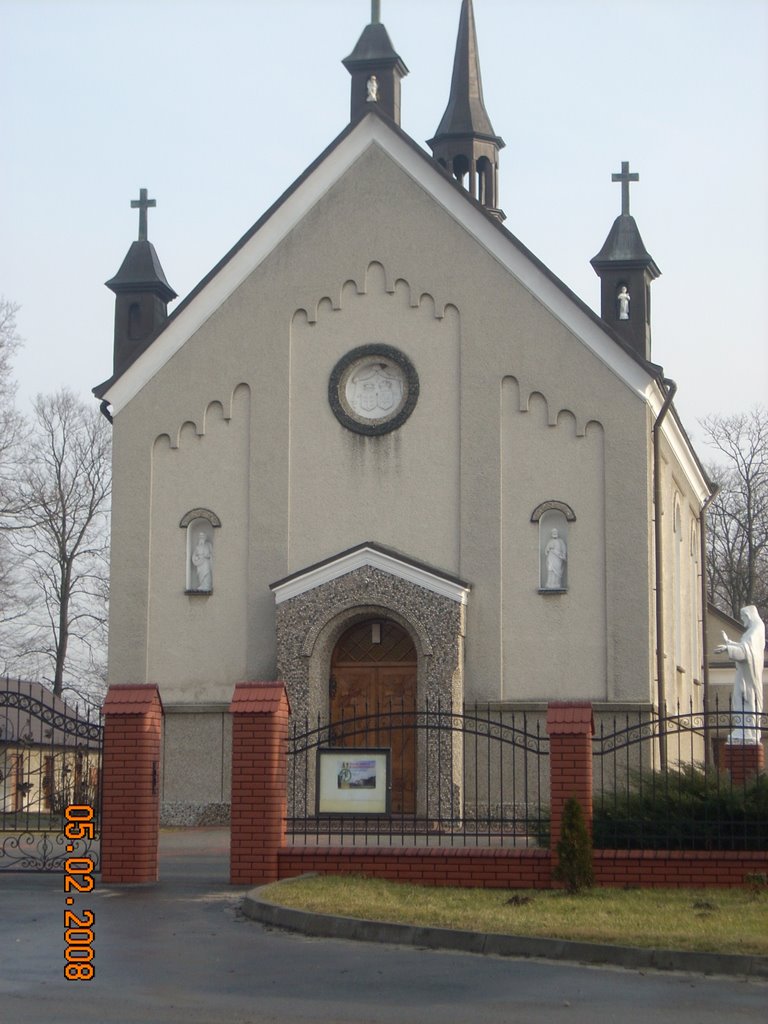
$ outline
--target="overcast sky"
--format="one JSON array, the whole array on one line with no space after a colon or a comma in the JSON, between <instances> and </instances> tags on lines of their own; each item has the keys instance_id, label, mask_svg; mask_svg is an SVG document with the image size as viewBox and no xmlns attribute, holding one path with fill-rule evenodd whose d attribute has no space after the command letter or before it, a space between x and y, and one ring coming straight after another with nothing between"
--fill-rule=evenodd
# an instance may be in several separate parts
<instances>
[{"instance_id":1,"label":"overcast sky","mask_svg":"<svg viewBox=\"0 0 768 1024\"><path fill-rule=\"evenodd\" d=\"M182 298L345 126L349 115L349 76L339 61L351 51L371 13L367 0L0 0L0 134L2 141L0 294L22 305L17 322L26 343L15 364L23 409L34 394L69 385L85 396L111 373L114 296L103 285L118 269L139 225L129 202L146 186L159 205L149 212L149 232L170 283ZM680 385L676 405L693 440L701 436L696 418L748 409L768 397L768 1L749 0L474 0L486 105L496 132L507 141L501 156L501 200L510 230L593 308L599 310L599 282L590 265L620 210L620 188L610 180L625 159L641 177L631 192L631 210L662 275L652 286L653 358ZM411 74L403 81L402 126L420 145L433 135L447 102L461 0L382 0L382 20Z\"/></svg>"}]
</instances>

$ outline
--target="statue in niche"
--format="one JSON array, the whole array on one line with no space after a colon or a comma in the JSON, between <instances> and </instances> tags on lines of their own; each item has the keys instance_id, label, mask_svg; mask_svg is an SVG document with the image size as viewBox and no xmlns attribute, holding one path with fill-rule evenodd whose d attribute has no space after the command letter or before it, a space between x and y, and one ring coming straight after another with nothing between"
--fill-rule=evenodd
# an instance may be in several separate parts
<instances>
[{"instance_id":1,"label":"statue in niche","mask_svg":"<svg viewBox=\"0 0 768 1024\"><path fill-rule=\"evenodd\" d=\"M720 654L726 653L735 663L736 670L732 698L732 711L738 714L737 725L726 742L731 745L758 745L761 741L759 716L763 710L763 670L765 643L765 627L754 604L741 609L741 619L745 629L739 641L732 640L722 631L723 644L715 648L715 653Z\"/></svg>"},{"instance_id":2,"label":"statue in niche","mask_svg":"<svg viewBox=\"0 0 768 1024\"><path fill-rule=\"evenodd\" d=\"M557 529L552 529L550 539L547 543L544 552L547 575L545 589L563 589L563 580L567 555L567 547L565 541L560 537Z\"/></svg>"},{"instance_id":3,"label":"statue in niche","mask_svg":"<svg viewBox=\"0 0 768 1024\"><path fill-rule=\"evenodd\" d=\"M212 568L213 544L208 538L204 530L200 530L197 535L197 541L192 551L191 558L193 569L193 582L197 581L194 589L201 591L212 591Z\"/></svg>"},{"instance_id":4,"label":"statue in niche","mask_svg":"<svg viewBox=\"0 0 768 1024\"><path fill-rule=\"evenodd\" d=\"M371 75L366 84L367 95L366 98L366 102L378 102L378 81L376 75Z\"/></svg>"},{"instance_id":5,"label":"statue in niche","mask_svg":"<svg viewBox=\"0 0 768 1024\"><path fill-rule=\"evenodd\" d=\"M618 316L619 320L629 320L630 318L629 312L630 306L630 295L626 285L622 285L617 296L618 310Z\"/></svg>"}]
</instances>

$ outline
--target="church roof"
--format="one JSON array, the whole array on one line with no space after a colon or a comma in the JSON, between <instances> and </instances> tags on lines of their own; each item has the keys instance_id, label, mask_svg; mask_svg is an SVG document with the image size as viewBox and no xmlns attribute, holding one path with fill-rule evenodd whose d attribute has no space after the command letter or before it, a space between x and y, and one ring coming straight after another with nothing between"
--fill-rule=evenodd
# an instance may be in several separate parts
<instances>
[{"instance_id":1,"label":"church roof","mask_svg":"<svg viewBox=\"0 0 768 1024\"><path fill-rule=\"evenodd\" d=\"M504 142L494 131L484 103L473 6L471 0L463 0L448 104L434 137L428 144L432 147L434 142L443 138L471 136L490 139L503 148Z\"/></svg>"},{"instance_id":2,"label":"church roof","mask_svg":"<svg viewBox=\"0 0 768 1024\"><path fill-rule=\"evenodd\" d=\"M380 65L389 63L402 65L401 70L403 74L407 73L407 69L402 60L395 50L385 26L377 21L366 26L351 54L342 61L345 67L351 69L358 66L372 65Z\"/></svg>"},{"instance_id":3,"label":"church roof","mask_svg":"<svg viewBox=\"0 0 768 1024\"><path fill-rule=\"evenodd\" d=\"M646 249L643 242L634 218L628 214L621 214L615 220L603 246L600 251L591 261L593 266L600 267L607 264L620 263L627 265L634 265L648 268L653 277L658 277L660 273L653 259Z\"/></svg>"},{"instance_id":4,"label":"church roof","mask_svg":"<svg viewBox=\"0 0 768 1024\"><path fill-rule=\"evenodd\" d=\"M378 145L504 265L605 362L621 362L613 369L636 390L643 393L650 379L661 379L662 368L636 354L630 346L518 239L408 135L374 106L345 129L177 306L157 335L135 349L132 363L92 390L98 398L108 400L116 414L228 297L370 145Z\"/></svg>"},{"instance_id":5,"label":"church roof","mask_svg":"<svg viewBox=\"0 0 768 1024\"><path fill-rule=\"evenodd\" d=\"M156 291L166 302L176 298L176 293L168 283L154 247L148 240L144 239L132 243L120 268L115 276L105 283L115 293L127 291Z\"/></svg>"}]
</instances>

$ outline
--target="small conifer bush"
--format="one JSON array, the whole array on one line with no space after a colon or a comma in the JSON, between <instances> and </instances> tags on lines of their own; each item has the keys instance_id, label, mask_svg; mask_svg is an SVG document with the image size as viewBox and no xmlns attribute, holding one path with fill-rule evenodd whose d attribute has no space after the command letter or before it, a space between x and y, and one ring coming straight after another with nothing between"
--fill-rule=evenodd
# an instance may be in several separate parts
<instances>
[{"instance_id":1,"label":"small conifer bush","mask_svg":"<svg viewBox=\"0 0 768 1024\"><path fill-rule=\"evenodd\" d=\"M557 847L558 863L554 871L554 878L565 883L568 892L575 893L594 884L592 856L592 844L581 805L575 798L569 798L564 806L560 837Z\"/></svg>"}]
</instances>

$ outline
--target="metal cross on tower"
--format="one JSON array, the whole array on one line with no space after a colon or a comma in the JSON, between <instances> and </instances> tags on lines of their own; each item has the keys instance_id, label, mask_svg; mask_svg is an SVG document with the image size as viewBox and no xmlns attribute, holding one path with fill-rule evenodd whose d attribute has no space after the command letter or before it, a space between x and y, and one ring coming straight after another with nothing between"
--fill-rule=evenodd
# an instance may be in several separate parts
<instances>
[{"instance_id":1,"label":"metal cross on tower","mask_svg":"<svg viewBox=\"0 0 768 1024\"><path fill-rule=\"evenodd\" d=\"M156 207L156 199L148 199L148 190L145 188L140 188L140 198L136 200L131 200L131 208L138 208L140 212L139 215L139 231L138 240L147 240L147 209L151 207Z\"/></svg>"},{"instance_id":2,"label":"metal cross on tower","mask_svg":"<svg viewBox=\"0 0 768 1024\"><path fill-rule=\"evenodd\" d=\"M622 192L622 207L621 211L622 215L629 215L630 206L629 183L639 181L639 173L629 173L629 161L622 161L621 166L621 173L612 173L612 182L621 182Z\"/></svg>"},{"instance_id":3,"label":"metal cross on tower","mask_svg":"<svg viewBox=\"0 0 768 1024\"><path fill-rule=\"evenodd\" d=\"M371 0L371 24L376 24L380 23L380 0Z\"/></svg>"}]
</instances>

